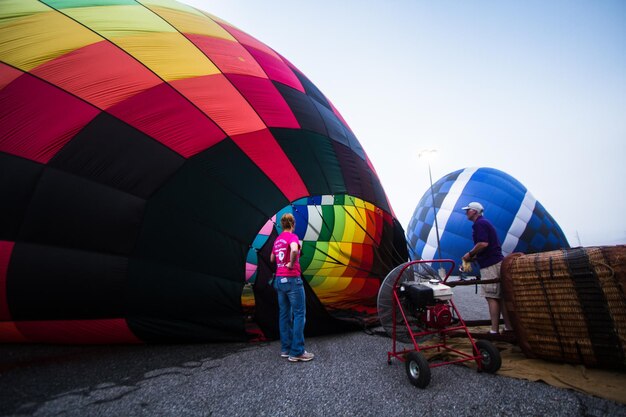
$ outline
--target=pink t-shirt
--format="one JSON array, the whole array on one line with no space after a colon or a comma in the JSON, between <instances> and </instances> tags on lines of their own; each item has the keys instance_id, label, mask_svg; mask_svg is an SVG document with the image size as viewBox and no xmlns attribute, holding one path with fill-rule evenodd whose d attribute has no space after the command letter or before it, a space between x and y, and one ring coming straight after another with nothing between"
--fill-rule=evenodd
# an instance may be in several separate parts
<instances>
[{"instance_id":1,"label":"pink t-shirt","mask_svg":"<svg viewBox=\"0 0 626 417\"><path fill-rule=\"evenodd\" d=\"M301 275L301 267L299 262L300 250L299 238L296 234L289 232L282 232L275 241L273 247L273 254L275 255L277 266L276 276L285 277L297 277ZM294 241L298 246L298 253L294 264L291 269L287 268L286 265L290 260L290 251L291 253L290 244Z\"/></svg>"}]
</instances>

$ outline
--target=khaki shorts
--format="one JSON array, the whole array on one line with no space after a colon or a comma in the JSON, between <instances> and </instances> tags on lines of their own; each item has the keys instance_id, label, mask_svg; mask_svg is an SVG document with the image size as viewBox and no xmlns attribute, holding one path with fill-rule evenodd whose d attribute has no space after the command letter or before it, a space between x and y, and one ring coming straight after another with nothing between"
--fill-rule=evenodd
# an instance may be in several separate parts
<instances>
[{"instance_id":1,"label":"khaki shorts","mask_svg":"<svg viewBox=\"0 0 626 417\"><path fill-rule=\"evenodd\" d=\"M486 298L494 298L498 299L501 298L501 294L500 283L492 283L490 284L484 284L480 285L480 294ZM486 268L480 269L481 279L482 280L500 279L501 262L498 263L493 265Z\"/></svg>"}]
</instances>

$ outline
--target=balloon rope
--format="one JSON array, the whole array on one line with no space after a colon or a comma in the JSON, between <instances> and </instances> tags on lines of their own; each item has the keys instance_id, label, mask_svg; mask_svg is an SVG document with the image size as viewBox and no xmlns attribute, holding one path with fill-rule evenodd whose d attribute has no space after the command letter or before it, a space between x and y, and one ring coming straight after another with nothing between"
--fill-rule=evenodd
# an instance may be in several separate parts
<instances>
[{"instance_id":1,"label":"balloon rope","mask_svg":"<svg viewBox=\"0 0 626 417\"><path fill-rule=\"evenodd\" d=\"M346 254L345 254L341 248L340 242L337 239L334 234L334 231L327 222L324 217L318 205L314 203L314 206L320 217L323 223L323 224L330 233L331 237L337 245L338 248L341 253L346 257L351 257ZM321 232L316 230L317 233Z\"/></svg>"},{"instance_id":2,"label":"balloon rope","mask_svg":"<svg viewBox=\"0 0 626 417\"><path fill-rule=\"evenodd\" d=\"M387 251L387 255L389 255L397 257L398 259L402 259L402 256L395 247L395 246L392 245L393 250L393 254L392 255L388 249ZM373 219L369 216L371 216L371 212L368 212L368 216L370 220L370 221L375 222L375 219ZM408 246L408 243L405 237L405 241L407 244ZM352 199L352 198L350 195L349 197Z\"/></svg>"},{"instance_id":3,"label":"balloon rope","mask_svg":"<svg viewBox=\"0 0 626 417\"><path fill-rule=\"evenodd\" d=\"M333 230L324 218L322 214L317 207L317 204L314 205L319 214L323 224L330 233L331 237L337 245L338 249L343 256L347 258L352 259L352 257L344 253L339 242L334 235ZM327 253L323 251L315 245L315 250L326 256L334 261L334 263L359 270L364 270L364 269L353 266L349 263L344 263ZM310 221L307 221L308 226L312 228L319 235L321 231L317 229L312 225ZM292 205L292 209L298 213L300 212L295 205ZM301 217L305 217L302 214Z\"/></svg>"},{"instance_id":4,"label":"balloon rope","mask_svg":"<svg viewBox=\"0 0 626 417\"><path fill-rule=\"evenodd\" d=\"M385 255L393 257L394 254L385 246L379 245L380 250L385 252ZM376 224L376 219L372 217L371 211L366 209L367 217L371 223ZM354 219L354 220L359 226L371 239L375 241L375 238L370 235L367 231L361 224ZM365 220L361 214L362 213L358 210L356 210L363 222L365 222ZM355 207L357 207L356 204L352 196L348 196L352 201ZM395 254L400 258L400 254L396 251L394 246L392 244ZM390 265L384 265L387 267Z\"/></svg>"},{"instance_id":5,"label":"balloon rope","mask_svg":"<svg viewBox=\"0 0 626 417\"><path fill-rule=\"evenodd\" d=\"M377 243L375 239L366 229L362 224L358 222L356 218L349 212L347 210L344 205L344 210L349 217L356 223L361 230L363 230L366 235L371 239L373 243ZM390 255L391 253L388 248L383 245L378 244L377 246L373 245L375 247L379 250L374 252L376 253L379 251L386 252L385 255ZM379 260L384 267L391 270L391 265L387 262L383 261L382 256L378 255Z\"/></svg>"},{"instance_id":6,"label":"balloon rope","mask_svg":"<svg viewBox=\"0 0 626 417\"><path fill-rule=\"evenodd\" d=\"M388 256L392 258L396 257L399 259L402 257L392 244L393 252L386 247L386 245L380 245L376 246ZM371 235L353 215L347 211L344 205L344 209L346 212L354 221L370 238L374 242L376 242L375 238ZM381 257L380 260L385 268L391 269L393 266L386 262L384 262ZM355 207L357 207L355 202L352 196L347 196L352 200ZM374 224L376 219L369 218Z\"/></svg>"}]
</instances>

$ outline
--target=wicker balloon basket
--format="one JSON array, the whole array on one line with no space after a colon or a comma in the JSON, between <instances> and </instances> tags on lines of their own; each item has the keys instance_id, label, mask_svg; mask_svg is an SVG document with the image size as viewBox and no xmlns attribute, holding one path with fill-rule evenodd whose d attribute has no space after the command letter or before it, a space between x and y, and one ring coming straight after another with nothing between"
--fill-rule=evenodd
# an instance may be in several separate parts
<instances>
[{"instance_id":1,"label":"wicker balloon basket","mask_svg":"<svg viewBox=\"0 0 626 417\"><path fill-rule=\"evenodd\" d=\"M509 255L502 263L502 287L505 301L521 347L526 356L595 367L626 370L626 245L619 246L578 248L525 255L517 253Z\"/></svg>"}]
</instances>

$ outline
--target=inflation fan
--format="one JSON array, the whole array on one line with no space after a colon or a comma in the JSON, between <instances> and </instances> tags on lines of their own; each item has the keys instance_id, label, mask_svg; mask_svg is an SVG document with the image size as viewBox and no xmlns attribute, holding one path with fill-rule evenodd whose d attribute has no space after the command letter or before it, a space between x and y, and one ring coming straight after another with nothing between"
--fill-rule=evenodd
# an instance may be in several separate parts
<instances>
[{"instance_id":1,"label":"inflation fan","mask_svg":"<svg viewBox=\"0 0 626 417\"><path fill-rule=\"evenodd\" d=\"M407 375L411 383L417 387L424 388L431 382L431 368L468 361L476 361L478 371L493 373L497 372L501 365L500 353L494 345L486 340L474 340L452 300L452 288L445 283L456 265L453 260L446 259L440 260L419 260L401 264L389 273L381 285L377 299L379 318L383 327L392 339L392 350L387 353L387 360L390 365L392 356L404 363ZM472 354L450 347L447 343L450 332L464 333L470 341L473 350ZM423 352L431 349L456 353L460 358L447 361L429 363ZM431 266L433 262L450 266L443 280ZM398 342L413 346L399 349ZM433 343L423 344L430 339L435 339Z\"/></svg>"}]
</instances>

